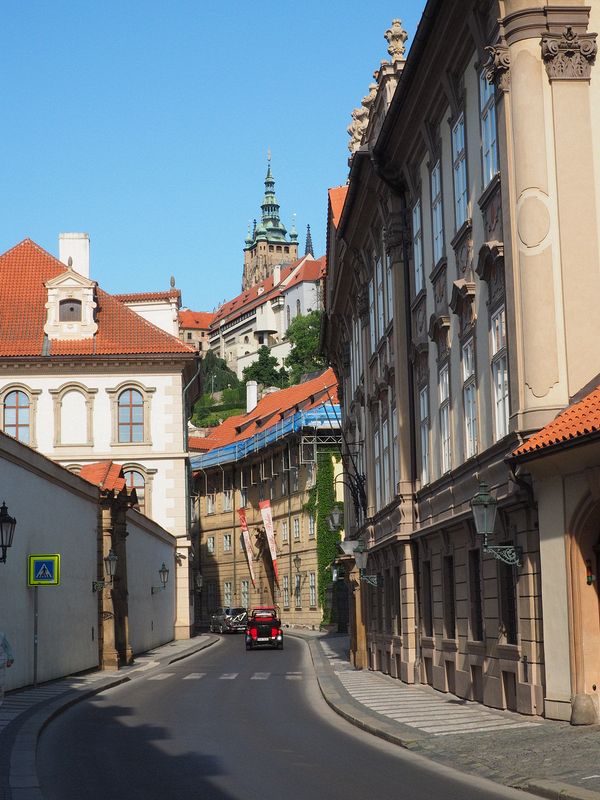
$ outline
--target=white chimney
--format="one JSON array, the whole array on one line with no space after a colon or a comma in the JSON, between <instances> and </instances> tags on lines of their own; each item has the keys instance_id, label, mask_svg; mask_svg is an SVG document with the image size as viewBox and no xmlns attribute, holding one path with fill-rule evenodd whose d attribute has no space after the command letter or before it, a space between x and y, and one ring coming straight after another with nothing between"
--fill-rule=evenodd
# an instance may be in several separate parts
<instances>
[{"instance_id":1,"label":"white chimney","mask_svg":"<svg viewBox=\"0 0 600 800\"><path fill-rule=\"evenodd\" d=\"M258 383L255 381L248 381L246 384L246 401L247 413L250 413L256 406L258 402Z\"/></svg>"},{"instance_id":2,"label":"white chimney","mask_svg":"<svg viewBox=\"0 0 600 800\"><path fill-rule=\"evenodd\" d=\"M90 239L88 233L59 233L59 260L86 278L90 278Z\"/></svg>"},{"instance_id":3,"label":"white chimney","mask_svg":"<svg viewBox=\"0 0 600 800\"><path fill-rule=\"evenodd\" d=\"M280 265L275 265L273 268L273 285L274 287L278 286L281 280L281 269Z\"/></svg>"}]
</instances>

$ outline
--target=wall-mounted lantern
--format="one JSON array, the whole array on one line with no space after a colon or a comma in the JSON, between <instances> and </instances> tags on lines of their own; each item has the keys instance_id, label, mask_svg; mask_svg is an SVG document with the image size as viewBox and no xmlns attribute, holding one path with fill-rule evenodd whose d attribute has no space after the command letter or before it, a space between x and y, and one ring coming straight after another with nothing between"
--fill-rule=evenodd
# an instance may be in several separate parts
<instances>
[{"instance_id":1,"label":"wall-mounted lantern","mask_svg":"<svg viewBox=\"0 0 600 800\"><path fill-rule=\"evenodd\" d=\"M161 582L161 586L155 587L151 587L151 594L154 594L165 589L168 581L169 575L169 570L163 561L161 568L158 571L160 580Z\"/></svg>"},{"instance_id":2,"label":"wall-mounted lantern","mask_svg":"<svg viewBox=\"0 0 600 800\"><path fill-rule=\"evenodd\" d=\"M16 526L16 519L10 516L5 502L3 502L0 508L0 563L6 563L7 550L12 546L15 528Z\"/></svg>"},{"instance_id":3,"label":"wall-mounted lantern","mask_svg":"<svg viewBox=\"0 0 600 800\"><path fill-rule=\"evenodd\" d=\"M92 591L98 591L104 589L107 585L112 585L116 570L116 566L118 561L118 557L114 551L110 549L108 554L104 558L104 569L107 580L95 581L92 584Z\"/></svg>"},{"instance_id":4,"label":"wall-mounted lantern","mask_svg":"<svg viewBox=\"0 0 600 800\"><path fill-rule=\"evenodd\" d=\"M498 502L491 494L487 483L481 481L477 492L470 502L472 512L477 535L483 537L483 552L492 554L494 558L512 566L521 566L521 548L514 545L490 545L487 538L494 534Z\"/></svg>"}]
</instances>

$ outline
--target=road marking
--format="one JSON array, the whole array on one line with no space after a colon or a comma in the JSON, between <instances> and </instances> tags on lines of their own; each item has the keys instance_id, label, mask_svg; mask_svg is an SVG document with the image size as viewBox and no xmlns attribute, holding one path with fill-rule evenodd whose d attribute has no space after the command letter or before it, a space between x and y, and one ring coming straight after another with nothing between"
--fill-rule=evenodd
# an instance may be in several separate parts
<instances>
[{"instance_id":1,"label":"road marking","mask_svg":"<svg viewBox=\"0 0 600 800\"><path fill-rule=\"evenodd\" d=\"M237 678L239 674L240 673L225 673L220 676L221 681L222 680L233 680Z\"/></svg>"},{"instance_id":2,"label":"road marking","mask_svg":"<svg viewBox=\"0 0 600 800\"><path fill-rule=\"evenodd\" d=\"M183 680L197 680L202 678L205 677L206 673L191 673L185 676L184 676Z\"/></svg>"},{"instance_id":3,"label":"road marking","mask_svg":"<svg viewBox=\"0 0 600 800\"><path fill-rule=\"evenodd\" d=\"M253 675L252 674L251 680L266 680L270 677L271 673L267 672L258 672Z\"/></svg>"},{"instance_id":4,"label":"road marking","mask_svg":"<svg viewBox=\"0 0 600 800\"><path fill-rule=\"evenodd\" d=\"M150 681L155 681L164 680L168 678L173 677L174 673L162 673L157 675L151 676L147 679Z\"/></svg>"},{"instance_id":5,"label":"road marking","mask_svg":"<svg viewBox=\"0 0 600 800\"><path fill-rule=\"evenodd\" d=\"M286 680L301 680L303 676L301 672L287 672L285 676Z\"/></svg>"}]
</instances>

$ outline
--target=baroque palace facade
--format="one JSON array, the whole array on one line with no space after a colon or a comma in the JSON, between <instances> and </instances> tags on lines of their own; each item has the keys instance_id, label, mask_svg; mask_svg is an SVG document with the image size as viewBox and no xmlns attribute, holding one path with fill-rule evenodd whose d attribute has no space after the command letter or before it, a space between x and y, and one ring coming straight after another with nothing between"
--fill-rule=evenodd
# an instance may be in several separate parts
<instances>
[{"instance_id":1,"label":"baroque palace facade","mask_svg":"<svg viewBox=\"0 0 600 800\"><path fill-rule=\"evenodd\" d=\"M346 535L368 547L368 573L381 575L381 587L354 584L366 631L353 652L354 663L495 707L579 722L599 722L600 618L598 611L598 456L587 427L574 425L570 405L579 399L592 418L600 365L595 344L600 333L600 264L598 253L600 168L597 161L600 78L595 60L600 4L428 0L407 58L406 33L397 19L386 33L391 58L378 69L369 93L352 115L349 180L329 194L325 346L339 379L344 433L354 458L345 460L348 483L366 480L366 501L355 506L346 501ZM486 539L477 534L470 502L484 482L498 507L495 532ZM557 455L572 438L580 445Z\"/></svg>"}]
</instances>

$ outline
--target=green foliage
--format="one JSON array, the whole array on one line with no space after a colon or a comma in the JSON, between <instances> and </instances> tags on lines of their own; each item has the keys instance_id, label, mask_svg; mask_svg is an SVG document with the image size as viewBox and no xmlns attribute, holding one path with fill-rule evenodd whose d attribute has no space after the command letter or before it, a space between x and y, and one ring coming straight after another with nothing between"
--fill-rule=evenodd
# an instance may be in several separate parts
<instances>
[{"instance_id":1,"label":"green foliage","mask_svg":"<svg viewBox=\"0 0 600 800\"><path fill-rule=\"evenodd\" d=\"M195 404L191 422L198 427L213 427L232 415L245 413L245 386L239 380L234 372L228 368L225 361L209 351L204 358L201 365L202 384L205 392ZM214 397L218 394L220 399Z\"/></svg>"},{"instance_id":2,"label":"green foliage","mask_svg":"<svg viewBox=\"0 0 600 800\"><path fill-rule=\"evenodd\" d=\"M243 377L244 383L253 379L264 386L275 386L281 388L287 385L287 375L286 371L278 366L278 362L276 358L270 354L270 349L264 344L258 351L258 360L243 369Z\"/></svg>"},{"instance_id":3,"label":"green foliage","mask_svg":"<svg viewBox=\"0 0 600 800\"><path fill-rule=\"evenodd\" d=\"M240 386L240 382L235 373L227 365L223 359L215 355L212 351L208 351L202 360L201 365L201 375L204 392L208 394L225 390L229 388L236 388Z\"/></svg>"},{"instance_id":4,"label":"green foliage","mask_svg":"<svg viewBox=\"0 0 600 800\"><path fill-rule=\"evenodd\" d=\"M290 373L290 386L300 382L303 374L319 371L325 368L326 362L319 352L320 334L322 311L313 311L308 314L296 316L288 328L286 338L292 345L291 351L286 360L286 366Z\"/></svg>"}]
</instances>

